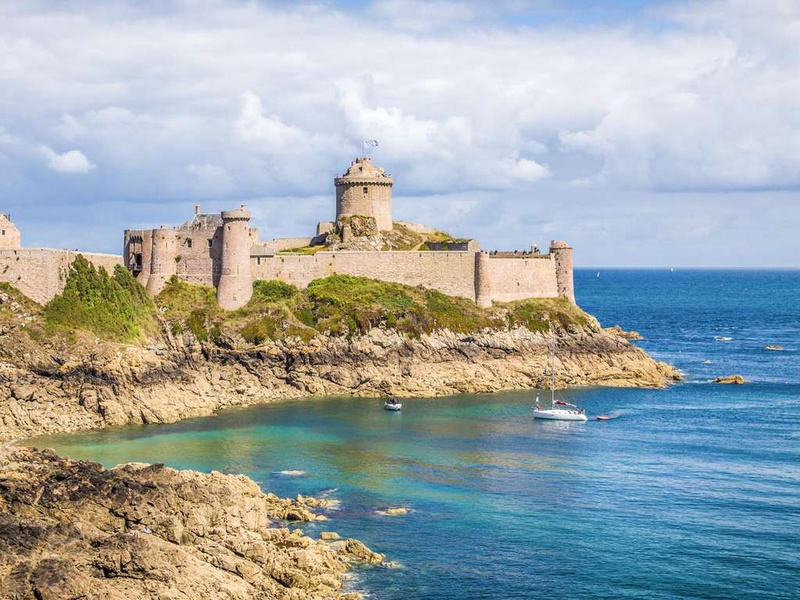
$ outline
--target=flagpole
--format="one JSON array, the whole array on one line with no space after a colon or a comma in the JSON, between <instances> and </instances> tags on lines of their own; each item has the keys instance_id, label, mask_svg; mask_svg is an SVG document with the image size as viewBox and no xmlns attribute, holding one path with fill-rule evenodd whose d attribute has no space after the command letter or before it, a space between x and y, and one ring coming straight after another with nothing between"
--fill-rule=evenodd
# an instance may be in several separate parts
<instances>
[{"instance_id":1,"label":"flagpole","mask_svg":"<svg viewBox=\"0 0 800 600\"><path fill-rule=\"evenodd\" d=\"M362 157L365 157L365 145L366 139L365 141L362 137Z\"/></svg>"}]
</instances>

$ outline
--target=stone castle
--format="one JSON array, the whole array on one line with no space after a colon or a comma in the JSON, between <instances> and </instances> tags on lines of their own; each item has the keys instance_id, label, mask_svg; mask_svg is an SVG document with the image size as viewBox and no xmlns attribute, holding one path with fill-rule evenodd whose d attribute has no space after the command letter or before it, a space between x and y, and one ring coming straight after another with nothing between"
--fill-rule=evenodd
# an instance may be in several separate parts
<instances>
[{"instance_id":1,"label":"stone castle","mask_svg":"<svg viewBox=\"0 0 800 600\"><path fill-rule=\"evenodd\" d=\"M125 231L124 262L152 296L156 295L173 275L189 283L216 286L218 302L222 308L233 309L243 306L251 297L253 280L280 280L304 289L312 280L335 274L348 274L434 289L449 295L470 298L482 306L490 306L493 300L505 302L532 297L565 297L574 302L572 250L565 242L552 241L549 254L530 252L484 252L475 240L455 240L443 243L429 243L413 250L386 250L360 249L358 244L348 244L355 236L349 222L357 220L362 224L360 235L366 239L394 230L398 225L424 234L433 230L417 224L394 222L392 218L392 177L366 157L356 158L344 174L335 178L336 202L335 220L319 223L314 237L260 240L258 230L249 226L250 215L245 206L218 214L202 214L197 206L194 217L179 227Z\"/></svg>"},{"instance_id":2,"label":"stone castle","mask_svg":"<svg viewBox=\"0 0 800 600\"><path fill-rule=\"evenodd\" d=\"M192 219L177 227L125 231L123 256L82 253L91 263L110 271L118 264L124 264L153 297L173 275L192 284L215 286L220 307L231 310L243 306L251 298L254 280L280 280L304 289L312 280L335 274L347 274L439 290L448 295L469 298L481 306L535 297L564 297L574 302L572 250L566 242L552 241L547 255L534 248L521 252L483 252L476 241L434 237L409 249L385 249L375 240L388 239L399 231L413 231L423 239L436 231L422 225L392 220L392 177L366 157L356 158L344 174L335 178L336 204L334 221L319 222L315 236L261 240L257 229L250 227L250 214L245 206L215 214L202 214L198 205ZM70 264L78 251L21 247L21 235L7 214L0 213L0 281L8 282L38 303L46 303L63 289Z\"/></svg>"}]
</instances>

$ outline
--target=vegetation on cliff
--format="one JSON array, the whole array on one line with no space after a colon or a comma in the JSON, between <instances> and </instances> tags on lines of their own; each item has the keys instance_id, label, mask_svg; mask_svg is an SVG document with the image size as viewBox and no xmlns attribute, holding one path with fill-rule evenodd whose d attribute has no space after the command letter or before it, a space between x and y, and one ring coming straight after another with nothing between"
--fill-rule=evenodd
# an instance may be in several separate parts
<instances>
[{"instance_id":1,"label":"vegetation on cliff","mask_svg":"<svg viewBox=\"0 0 800 600\"><path fill-rule=\"evenodd\" d=\"M214 287L193 285L173 277L153 303L127 270L118 266L111 275L79 256L70 269L64 291L42 309L8 284L0 286L6 300L0 303L0 323L25 320L29 336L39 340L43 335L65 334L68 339L81 329L107 341L126 343L145 340L156 333L161 318L174 336L190 333L200 342L210 342L220 346L259 345L269 341L296 339L307 342L317 335L348 338L365 334L374 328L396 331L413 338L443 330L466 334L523 327L535 332L583 327L597 322L566 299L531 299L509 303L498 303L485 310L468 299L448 296L439 291L347 275L335 275L312 281L305 291L279 281L255 281L252 299L247 305L234 311L225 311L217 305ZM16 308L13 316L9 311L12 303Z\"/></svg>"},{"instance_id":2,"label":"vegetation on cliff","mask_svg":"<svg viewBox=\"0 0 800 600\"><path fill-rule=\"evenodd\" d=\"M157 298L156 303L175 334L190 330L198 340L224 343L240 338L247 343L257 345L270 340L297 338L307 341L319 334L333 337L361 335L374 328L394 330L415 338L440 330L447 330L466 334L495 329L509 329L520 326L535 331L585 326L593 322L593 318L565 299L532 299L505 304L497 304L489 309L482 309L467 299L448 296L438 291L347 275L334 275L311 282L305 291L279 281L255 281L253 297L245 307L234 311L224 311L215 304L213 287L193 286L174 277Z\"/></svg>"},{"instance_id":3,"label":"vegetation on cliff","mask_svg":"<svg viewBox=\"0 0 800 600\"><path fill-rule=\"evenodd\" d=\"M154 306L142 287L124 267L117 265L110 276L104 268L98 269L79 254L71 265L64 290L44 307L44 324L47 332L70 332L83 329L91 332L104 339L121 342L129 342L145 338L155 331Z\"/></svg>"}]
</instances>

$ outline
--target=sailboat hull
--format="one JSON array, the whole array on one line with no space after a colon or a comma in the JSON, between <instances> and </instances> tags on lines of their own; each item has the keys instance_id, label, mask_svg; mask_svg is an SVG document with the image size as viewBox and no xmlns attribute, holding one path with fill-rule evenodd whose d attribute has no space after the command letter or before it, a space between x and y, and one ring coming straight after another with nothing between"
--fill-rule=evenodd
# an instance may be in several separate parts
<instances>
[{"instance_id":1,"label":"sailboat hull","mask_svg":"<svg viewBox=\"0 0 800 600\"><path fill-rule=\"evenodd\" d=\"M587 421L587 416L582 412L578 410L556 409L548 409L540 410L534 409L534 419L557 420L564 421Z\"/></svg>"}]
</instances>

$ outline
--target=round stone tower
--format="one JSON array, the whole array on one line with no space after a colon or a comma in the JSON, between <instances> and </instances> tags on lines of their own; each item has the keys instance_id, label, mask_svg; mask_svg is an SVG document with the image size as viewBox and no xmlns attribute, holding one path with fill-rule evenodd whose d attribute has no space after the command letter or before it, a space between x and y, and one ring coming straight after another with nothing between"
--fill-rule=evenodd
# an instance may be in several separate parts
<instances>
[{"instance_id":1,"label":"round stone tower","mask_svg":"<svg viewBox=\"0 0 800 600\"><path fill-rule=\"evenodd\" d=\"M555 265L558 296L566 298L575 303L573 276L573 249L566 242L552 240L550 247L550 253L553 258Z\"/></svg>"},{"instance_id":2,"label":"round stone tower","mask_svg":"<svg viewBox=\"0 0 800 600\"><path fill-rule=\"evenodd\" d=\"M336 196L336 222L343 217L362 216L374 217L378 231L388 231L392 229L392 193L393 179L382 168L372 165L370 157L359 157L354 160L348 169L342 176L335 178Z\"/></svg>"},{"instance_id":3,"label":"round stone tower","mask_svg":"<svg viewBox=\"0 0 800 600\"><path fill-rule=\"evenodd\" d=\"M252 281L250 263L251 240L249 223L250 214L243 203L241 208L229 211L222 211L221 216L223 221L222 230L221 272L217 288L217 300L220 307L226 310L233 310L246 305L252 295Z\"/></svg>"},{"instance_id":4,"label":"round stone tower","mask_svg":"<svg viewBox=\"0 0 800 600\"><path fill-rule=\"evenodd\" d=\"M486 308L492 306L490 267L490 255L486 252L482 251L476 253L475 270L475 288L476 302L478 306Z\"/></svg>"},{"instance_id":5,"label":"round stone tower","mask_svg":"<svg viewBox=\"0 0 800 600\"><path fill-rule=\"evenodd\" d=\"M149 296L154 297L165 287L166 283L176 272L176 260L177 242L175 230L163 226L159 229L152 230L152 250L150 262L150 275L147 280L146 289Z\"/></svg>"}]
</instances>

